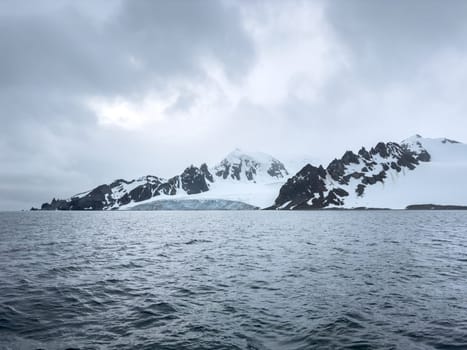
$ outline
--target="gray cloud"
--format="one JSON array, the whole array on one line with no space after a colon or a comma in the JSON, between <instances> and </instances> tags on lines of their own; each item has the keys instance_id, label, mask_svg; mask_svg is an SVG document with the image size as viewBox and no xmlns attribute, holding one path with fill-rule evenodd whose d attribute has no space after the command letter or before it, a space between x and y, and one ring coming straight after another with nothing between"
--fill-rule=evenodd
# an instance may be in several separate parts
<instances>
[{"instance_id":1,"label":"gray cloud","mask_svg":"<svg viewBox=\"0 0 467 350\"><path fill-rule=\"evenodd\" d=\"M254 53L251 43L243 28L238 10L217 1L195 2L141 1L125 1L111 5L107 2L67 2L45 1L22 7L5 0L0 6L0 86L1 126L0 158L3 165L0 171L0 206L7 208L16 203L15 208L43 201L55 193L67 195L100 181L108 181L109 177L136 176L161 168L141 161L162 152L151 152L147 141L141 141L141 137L130 132L101 130L95 117L83 103L83 97L96 95L101 97L126 96L137 99L148 89L164 90L172 79L181 77L195 81L206 79L201 63L204 57L218 61L230 76L239 76L244 74ZM178 108L183 108L189 98L178 102ZM122 171L124 162L130 170Z\"/></svg>"},{"instance_id":2,"label":"gray cloud","mask_svg":"<svg viewBox=\"0 0 467 350\"><path fill-rule=\"evenodd\" d=\"M269 152L279 157L296 154L328 159L344 151L381 140L398 140L416 133L467 140L465 89L467 84L467 4L463 1L373 1L369 0L264 2L204 1L71 1L43 0L32 5L3 0L0 9L0 209L19 209L37 205L53 197L65 197L115 178L152 174L170 176L190 163L215 162L233 147Z\"/></svg>"},{"instance_id":3,"label":"gray cloud","mask_svg":"<svg viewBox=\"0 0 467 350\"><path fill-rule=\"evenodd\" d=\"M326 2L326 13L330 22L343 42L355 55L355 69L358 69L358 73L367 76L371 76L380 81L390 81L394 79L407 78L414 74L423 62L438 51L455 47L465 49L467 42L467 24L465 20L467 13L467 2L460 0L444 2L438 0L380 1L365 0L361 1L350 0L342 2L334 1Z\"/></svg>"},{"instance_id":4,"label":"gray cloud","mask_svg":"<svg viewBox=\"0 0 467 350\"><path fill-rule=\"evenodd\" d=\"M206 56L216 58L230 74L241 75L247 68L253 52L249 39L241 26L240 17L235 8L228 8L216 1L207 1L202 4L194 2L142 1L125 1L113 17L101 22L70 6L58 9L50 13L38 15L34 14L11 16L1 16L0 49L2 53L0 72L2 79L0 83L3 89L30 88L56 92L77 92L91 94L135 93L142 89L167 83L167 78L175 76L200 75L200 60Z\"/></svg>"}]
</instances>

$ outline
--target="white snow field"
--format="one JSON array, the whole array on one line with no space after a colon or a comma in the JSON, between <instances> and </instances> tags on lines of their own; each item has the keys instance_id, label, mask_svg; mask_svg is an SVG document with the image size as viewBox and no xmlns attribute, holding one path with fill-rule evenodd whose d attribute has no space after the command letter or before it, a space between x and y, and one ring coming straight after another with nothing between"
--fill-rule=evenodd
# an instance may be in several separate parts
<instances>
[{"instance_id":1,"label":"white snow field","mask_svg":"<svg viewBox=\"0 0 467 350\"><path fill-rule=\"evenodd\" d=\"M353 208L358 207L404 209L409 205L418 204L459 205L467 205L467 145L443 138L434 139L421 137L417 135L401 142L413 149L423 147L431 156L430 162L422 162L413 170L404 169L401 173L391 171L383 184L378 182L374 185L367 186L362 197L358 197L354 191L349 191L350 196L345 198L344 208Z\"/></svg>"},{"instance_id":2,"label":"white snow field","mask_svg":"<svg viewBox=\"0 0 467 350\"><path fill-rule=\"evenodd\" d=\"M181 189L174 195L162 195L151 198L145 201L133 202L120 207L120 210L129 210L136 206L145 205L157 201L169 201L198 200L202 201L197 206L199 209L205 202L206 208L213 209L213 203L204 200L222 200L245 203L254 207L264 208L271 205L277 196L281 187L287 179L289 174L285 168L279 170L275 176L270 175L268 172L272 165L280 162L272 156L260 152L250 153L243 152L239 149L236 149L227 155L220 163L209 169L215 181L209 184L209 191L201 193L189 195ZM232 178L233 171L232 167L240 165L240 171L237 177ZM227 175L226 178L215 174L220 171L226 171ZM181 208L185 206L185 203L180 203ZM248 178L249 172L254 174Z\"/></svg>"}]
</instances>

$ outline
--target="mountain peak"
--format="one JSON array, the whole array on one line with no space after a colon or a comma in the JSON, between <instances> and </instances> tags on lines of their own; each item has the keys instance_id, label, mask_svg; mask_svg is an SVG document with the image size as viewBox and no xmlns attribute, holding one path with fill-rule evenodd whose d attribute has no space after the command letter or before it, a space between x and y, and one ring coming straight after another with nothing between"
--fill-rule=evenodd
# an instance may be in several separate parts
<instances>
[{"instance_id":1,"label":"mountain peak","mask_svg":"<svg viewBox=\"0 0 467 350\"><path fill-rule=\"evenodd\" d=\"M226 155L222 161L226 160L232 163L237 163L241 161L253 161L259 163L269 163L277 160L272 156L268 154L260 152L255 152L245 151L244 149L236 148Z\"/></svg>"},{"instance_id":2,"label":"mountain peak","mask_svg":"<svg viewBox=\"0 0 467 350\"><path fill-rule=\"evenodd\" d=\"M450 139L449 139L445 137L434 138L430 138L422 137L421 135L417 134L416 134L402 141L402 144L426 143L432 143L453 144L460 144L462 143L456 140Z\"/></svg>"},{"instance_id":3,"label":"mountain peak","mask_svg":"<svg viewBox=\"0 0 467 350\"><path fill-rule=\"evenodd\" d=\"M419 134L415 134L401 141L402 144L407 143L412 143L417 142L425 138Z\"/></svg>"},{"instance_id":4,"label":"mountain peak","mask_svg":"<svg viewBox=\"0 0 467 350\"><path fill-rule=\"evenodd\" d=\"M446 138L445 138L440 141L444 144L448 143L453 144L460 144L461 142L454 140Z\"/></svg>"},{"instance_id":5,"label":"mountain peak","mask_svg":"<svg viewBox=\"0 0 467 350\"><path fill-rule=\"evenodd\" d=\"M248 153L241 149L237 147L235 149L228 153L224 159L235 158L242 158L250 156L248 154Z\"/></svg>"},{"instance_id":6,"label":"mountain peak","mask_svg":"<svg viewBox=\"0 0 467 350\"><path fill-rule=\"evenodd\" d=\"M243 154L245 153L241 148L237 147L235 148L230 152L226 155L232 155Z\"/></svg>"},{"instance_id":7,"label":"mountain peak","mask_svg":"<svg viewBox=\"0 0 467 350\"><path fill-rule=\"evenodd\" d=\"M216 176L225 179L255 181L261 178L261 182L271 180L271 178L280 179L288 175L288 172L282 162L267 154L259 152L246 152L238 148L236 148L225 157L219 164L214 167L214 172Z\"/></svg>"}]
</instances>

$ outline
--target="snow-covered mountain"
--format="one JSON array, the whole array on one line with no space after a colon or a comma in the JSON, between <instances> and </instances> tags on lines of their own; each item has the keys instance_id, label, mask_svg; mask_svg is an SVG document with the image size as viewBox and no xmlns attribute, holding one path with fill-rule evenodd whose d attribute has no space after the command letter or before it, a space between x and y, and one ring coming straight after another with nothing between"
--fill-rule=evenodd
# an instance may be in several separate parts
<instances>
[{"instance_id":1,"label":"snow-covered mountain","mask_svg":"<svg viewBox=\"0 0 467 350\"><path fill-rule=\"evenodd\" d=\"M237 149L230 153L219 163L210 167L204 163L198 167L191 165L180 174L167 179L149 175L130 181L120 179L108 184L101 185L90 191L78 194L66 200L54 200L41 206L42 210L102 210L125 209L145 210L176 209L245 209L258 208L281 209L360 208L385 208L402 209L412 205L425 204L467 206L467 145L446 138L430 139L416 135L399 143L391 142L385 143L381 142L369 149L363 147L356 153L347 150L341 158L332 160L326 167L307 164L291 178L283 162L263 153L247 153Z\"/></svg>"},{"instance_id":2,"label":"snow-covered mountain","mask_svg":"<svg viewBox=\"0 0 467 350\"><path fill-rule=\"evenodd\" d=\"M163 208L163 203L169 208L176 208L176 202L168 203L167 200L177 201L192 200L188 202L180 202L181 207L186 208L187 203L193 203L193 200L204 200L195 206L200 209L200 204L205 203L212 209L217 202L222 208L241 207L230 204L230 202L240 202L255 207L265 207L273 203L279 189L289 175L283 163L273 157L263 153L247 153L237 149L230 153L218 164L209 168L205 163L198 167L192 165L188 167L179 175L166 179L150 175L129 181L120 179L108 184L101 185L89 191L78 194L68 199L62 200L53 199L50 203L43 203L41 210L107 210L120 209ZM148 206L148 204L158 200L165 201L155 205ZM229 201L227 206L225 201Z\"/></svg>"},{"instance_id":3,"label":"snow-covered mountain","mask_svg":"<svg viewBox=\"0 0 467 350\"><path fill-rule=\"evenodd\" d=\"M467 145L446 138L436 139L423 138L416 135L399 143L379 143L370 149L361 148L357 153L348 150L341 158L333 160L326 168L308 164L283 185L271 209L293 209L344 208L388 208L401 209L413 204L467 205Z\"/></svg>"},{"instance_id":4,"label":"snow-covered mountain","mask_svg":"<svg viewBox=\"0 0 467 350\"><path fill-rule=\"evenodd\" d=\"M225 179L230 179L242 181L265 182L270 182L271 178L280 180L288 175L288 173L283 163L276 159L266 154L257 152L248 154L237 148L218 164L214 168L214 173L217 177Z\"/></svg>"}]
</instances>

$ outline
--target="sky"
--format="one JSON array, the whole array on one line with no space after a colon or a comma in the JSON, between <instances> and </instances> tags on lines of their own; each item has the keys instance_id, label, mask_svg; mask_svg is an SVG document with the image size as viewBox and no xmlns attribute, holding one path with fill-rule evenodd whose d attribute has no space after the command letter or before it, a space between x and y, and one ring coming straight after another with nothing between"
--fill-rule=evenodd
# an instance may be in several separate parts
<instances>
[{"instance_id":1,"label":"sky","mask_svg":"<svg viewBox=\"0 0 467 350\"><path fill-rule=\"evenodd\" d=\"M416 133L429 137L446 137L467 142L467 0L397 0L235 1L225 0L160 1L154 0L38 0L34 1L0 0L0 210L28 209L54 198L64 198L118 178L132 179L149 174L166 177L175 175L191 164L214 164L235 148L268 153L284 161L305 157L326 160L341 156L345 150L371 146L380 141L400 141Z\"/></svg>"}]
</instances>

